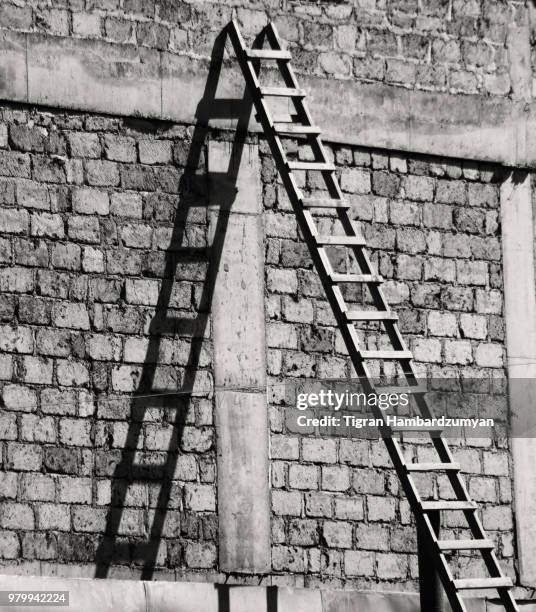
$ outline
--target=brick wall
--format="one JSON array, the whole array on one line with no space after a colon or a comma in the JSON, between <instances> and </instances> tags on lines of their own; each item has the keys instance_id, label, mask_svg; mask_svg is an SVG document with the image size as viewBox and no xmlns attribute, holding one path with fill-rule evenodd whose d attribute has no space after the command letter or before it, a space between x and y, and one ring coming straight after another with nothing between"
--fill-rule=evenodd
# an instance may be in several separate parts
<instances>
[{"instance_id":1,"label":"brick wall","mask_svg":"<svg viewBox=\"0 0 536 612\"><path fill-rule=\"evenodd\" d=\"M384 82L412 88L473 94L480 93L502 96L509 94L515 78L508 65L507 38L509 26L528 26L528 9L521 0L367 0L347 1L260 0L253 2L177 2L169 0L56 0L46 3L7 0L0 5L0 26L9 30L42 32L51 35L107 40L120 44L134 43L140 46L195 56L209 56L216 33L235 15L247 34L257 34L269 16L274 20L282 35L293 47L296 67L299 71L337 78Z\"/></svg>"},{"instance_id":2,"label":"brick wall","mask_svg":"<svg viewBox=\"0 0 536 612\"><path fill-rule=\"evenodd\" d=\"M210 323L205 297L210 264L207 252L205 144L192 142L192 127L3 105L0 120L0 363L2 479L0 564L21 564L38 572L55 563L90 567L110 559L113 575L139 576L148 553L145 545L155 518L162 520L162 540L152 554L160 575L214 577L217 570L217 532ZM270 385L273 581L312 585L319 583L362 588L415 589L418 576L413 519L381 442L299 435L286 424L285 384L299 379L345 377L353 372L265 143L261 141L266 260L267 364ZM498 167L344 147L328 150L338 166L343 189L371 247L374 263L386 280L386 297L400 316L402 330L422 369L427 375L504 376L504 339L498 187L502 174ZM454 453L467 472L470 492L481 505L484 525L496 540L503 565L513 573L513 557L510 461L507 444L498 438L461 441ZM369 349L384 346L378 327L359 330ZM421 484L433 497L446 488L444 479L424 478ZM179 445L170 479L162 474L168 448ZM423 461L429 453L422 444L407 445L407 453ZM290 140L286 148L299 159L308 159L307 149ZM477 572L473 557L460 556L460 572ZM301 176L301 185L314 191L322 187L316 176ZM180 402L175 392L194 387L194 399ZM454 516L444 526L449 533L460 535ZM335 229L332 215L321 221L326 232ZM341 252L334 251L342 270L350 266ZM104 532L117 534L114 549ZM348 293L349 302L358 302L361 296ZM158 498L162 481L168 496Z\"/></svg>"},{"instance_id":3,"label":"brick wall","mask_svg":"<svg viewBox=\"0 0 536 612\"><path fill-rule=\"evenodd\" d=\"M202 284L207 271L204 145L199 147L199 168L186 169L193 131L185 127L2 106L0 113L0 365L2 458L0 520L0 555L3 566L14 562L88 564L110 560L115 564L139 566L150 553L143 547L154 519L162 521L162 541L153 553L158 567L212 569L216 558L216 504L210 332ZM192 401L177 399L176 391L194 388ZM114 549L102 536L105 531L119 535ZM168 497L159 497L162 483Z\"/></svg>"},{"instance_id":4,"label":"brick wall","mask_svg":"<svg viewBox=\"0 0 536 612\"><path fill-rule=\"evenodd\" d=\"M296 429L296 410L288 391L298 380L347 377L353 370L299 233L283 188L276 180L272 158L265 150L262 158L265 202L268 372L271 384L271 432L273 536L273 568L276 573L294 572L308 587L320 583L378 589L417 589L418 573L415 531L410 511L382 442L306 434ZM338 166L342 189L351 205L351 216L360 223L372 251L372 259L385 279L386 298L400 317L400 326L423 376L504 377L504 325L502 315L501 241L498 216L500 169L486 165L341 147L327 150ZM513 575L512 506L511 477L508 445L502 437L454 441L454 456L463 466L471 495L480 505L483 524L497 544L504 568ZM446 478L427 475L417 480L422 496L431 499L448 496ZM376 323L360 332L364 346L372 350L388 346ZM479 574L477 560L462 554L453 566L464 576ZM408 459L434 460L434 452L420 444L404 445ZM443 526L445 538L461 536L459 516L449 513ZM321 196L317 174L299 177L301 187ZM350 269L345 250L330 253L340 272ZM308 159L308 148L289 141L286 147L300 159ZM332 214L319 221L321 233L337 232ZM360 311L361 294L346 292L348 303ZM375 371L392 377L393 370Z\"/></svg>"}]
</instances>

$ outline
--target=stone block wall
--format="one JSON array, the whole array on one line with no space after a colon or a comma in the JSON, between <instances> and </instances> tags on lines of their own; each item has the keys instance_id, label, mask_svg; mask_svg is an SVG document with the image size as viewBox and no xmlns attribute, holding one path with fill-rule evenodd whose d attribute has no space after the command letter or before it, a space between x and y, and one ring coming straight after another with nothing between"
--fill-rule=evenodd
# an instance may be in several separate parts
<instances>
[{"instance_id":1,"label":"stone block wall","mask_svg":"<svg viewBox=\"0 0 536 612\"><path fill-rule=\"evenodd\" d=\"M264 148L262 159L265 207L268 371L270 376L273 538L273 572L293 572L307 587L323 583L365 589L417 589L416 530L408 507L382 441L325 435L296 426L296 408L289 391L299 382L324 378L344 378L353 374L351 364L305 247L282 185L277 182L273 160ZM385 279L386 300L399 315L402 334L413 351L422 376L456 378L505 377L505 360L499 205L500 168L483 164L336 146L327 152L337 165L342 189L351 206L351 217L359 223L370 246L376 269ZM515 579L511 468L507 440L499 437L453 440L455 457L463 467L470 493L479 504L484 527L495 541L503 566ZM449 485L444 476L424 475L416 481L424 499L449 498ZM374 350L388 347L376 323L359 330L365 349ZM462 576L483 574L476 558L462 554L452 565ZM421 443L404 444L407 460L434 461L435 453ZM298 175L300 187L321 198L323 185L316 172ZM459 513L446 513L442 537L461 537ZM330 257L339 272L351 269L347 250L331 248ZM338 232L333 214L319 220L320 233ZM297 159L308 159L308 148L294 141L286 145ZM350 287L346 294L349 307L359 310L362 296ZM393 369L372 372L393 376Z\"/></svg>"},{"instance_id":2,"label":"stone block wall","mask_svg":"<svg viewBox=\"0 0 536 612\"><path fill-rule=\"evenodd\" d=\"M530 46L531 12L524 2L516 0L376 0L339 1L267 0L221 2L157 0L54 0L47 3L5 0L0 8L0 27L13 31L43 33L47 35L103 40L121 44L134 44L151 49L196 57L209 56L216 34L235 16L247 35L256 35L269 18L273 19L281 34L294 50L296 67L302 73L323 75L329 78L383 82L408 88L471 94L477 93L505 96L514 90L527 97L532 91L532 74L509 61L509 55L516 61L522 58L530 66Z\"/></svg>"},{"instance_id":3,"label":"stone block wall","mask_svg":"<svg viewBox=\"0 0 536 612\"><path fill-rule=\"evenodd\" d=\"M67 113L3 106L0 113L0 375L2 460L0 518L0 553L2 566L19 563L37 569L40 563L83 564L108 563L137 567L152 556L158 567L205 569L215 565L217 534L210 325L203 290L207 268L207 196L204 143L197 148L199 165L192 167L192 128ZM151 553L144 546L154 521L159 522L162 539ZM181 390L194 391L190 401L181 397ZM114 543L102 535L117 535Z\"/></svg>"},{"instance_id":4,"label":"stone block wall","mask_svg":"<svg viewBox=\"0 0 536 612\"><path fill-rule=\"evenodd\" d=\"M0 517L0 565L10 571L94 575L95 567L111 564L109 576L141 577L149 558L158 569L153 576L221 581L226 576L219 571L215 441L213 424L211 332L209 310L211 263L207 234L207 186L205 142L194 141L192 126L3 105L0 120L0 378L2 455ZM272 583L305 586L325 585L386 590L416 590L418 576L413 519L381 442L300 435L288 428L285 386L299 379L346 377L353 372L263 138L260 143L265 235L266 333L271 425ZM342 187L366 236L378 271L386 278L387 300L401 316L401 328L424 374L504 377L504 342L498 188L503 172L496 166L338 146L327 150L337 165ZM471 494L481 504L483 523L497 542L502 565L513 575L511 476L508 444L499 438L461 441L455 451L467 474ZM375 327L360 330L369 348L382 347L384 339ZM421 482L432 497L445 492L445 480L428 478ZM308 151L296 141L287 141L287 149L298 159L308 159ZM422 460L429 456L423 444L407 445L408 454ZM301 177L301 185L314 191L323 188L317 176ZM459 571L477 572L473 557L461 556ZM454 516L444 525L449 534L460 533ZM181 401L176 392L194 389L192 401ZM322 220L324 231L336 231L331 215ZM334 251L341 267L350 266L342 252ZM155 519L161 523L160 539L150 530ZM259 581L259 576L232 577L237 582Z\"/></svg>"}]
</instances>

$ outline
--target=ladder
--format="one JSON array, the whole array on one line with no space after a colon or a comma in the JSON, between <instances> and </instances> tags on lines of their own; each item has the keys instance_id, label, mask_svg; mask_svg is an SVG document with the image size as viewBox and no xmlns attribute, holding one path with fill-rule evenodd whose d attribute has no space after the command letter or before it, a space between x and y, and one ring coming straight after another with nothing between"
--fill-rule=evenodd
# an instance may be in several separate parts
<instances>
[{"instance_id":1,"label":"ladder","mask_svg":"<svg viewBox=\"0 0 536 612\"><path fill-rule=\"evenodd\" d=\"M411 393L423 418L432 418L433 414L424 395L426 390L419 384L413 358L400 333L396 314L390 310L381 288L382 279L374 270L359 228L352 221L335 173L335 165L328 160L321 138L321 131L313 122L305 103L306 93L300 88L290 63L292 54L283 47L273 22L263 31L270 48L248 48L234 19L227 28L241 70L282 181L296 216L299 228L308 246L312 259L356 372L366 393L399 392ZM513 585L511 579L503 574L495 554L493 542L487 538L477 512L477 504L471 500L462 476L460 464L456 463L439 427L427 432L438 456L436 463L407 463L397 437L413 429L406 427L388 427L381 430L381 434L423 537L442 583L453 612L468 612L461 593L479 590L496 590L507 612L520 612L511 592ZM415 473L444 473L449 479L456 498L442 501L423 501L415 481ZM460 551L474 551L481 554L488 576L477 578L455 578L446 556ZM456 511L464 513L472 538L441 540L433 524L438 512ZM365 350L361 347L355 325L356 321L375 321L383 325L391 346L390 350ZM369 362L377 361L397 363L406 381L403 387L380 387L373 382ZM369 289L376 310L357 311L348 309L341 287L342 283L356 283ZM321 172L329 197L313 198L303 194L293 171ZM361 273L336 273L326 250L330 245L351 249ZM282 136L306 137L314 155L314 161L289 161L281 140ZM334 211L344 231L344 235L320 234L313 212ZM276 65L284 87L264 86L260 83L260 64L265 61ZM293 113L273 119L266 99L282 98L293 104Z\"/></svg>"}]
</instances>

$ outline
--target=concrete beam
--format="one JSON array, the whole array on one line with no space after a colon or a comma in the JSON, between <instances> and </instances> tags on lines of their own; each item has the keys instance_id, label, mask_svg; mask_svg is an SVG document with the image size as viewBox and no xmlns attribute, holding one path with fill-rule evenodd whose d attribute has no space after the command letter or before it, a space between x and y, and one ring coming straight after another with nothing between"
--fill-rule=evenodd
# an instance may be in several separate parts
<instances>
[{"instance_id":1,"label":"concrete beam","mask_svg":"<svg viewBox=\"0 0 536 612\"><path fill-rule=\"evenodd\" d=\"M258 146L246 146L241 159L232 159L230 143L209 142L208 168L211 178L210 201L210 231L214 251L221 251L212 304L216 412L220 572L268 573L271 568L268 433L264 323L264 273L262 207Z\"/></svg>"},{"instance_id":2,"label":"concrete beam","mask_svg":"<svg viewBox=\"0 0 536 612\"><path fill-rule=\"evenodd\" d=\"M352 591L336 591L328 589L300 589L271 587L271 593L266 587L233 586L187 582L137 582L129 580L110 580L59 578L53 577L0 575L0 590L64 590L70 593L69 612L84 612L88 610L138 612L220 612L231 612L273 612L355 612L419 612L419 595L412 593L376 593ZM486 600L469 599L467 603L468 612L486 612ZM40 612L42 607L24 606L26 612ZM530 605L523 611L532 612L534 607ZM496 610L495 605L487 610Z\"/></svg>"},{"instance_id":3,"label":"concrete beam","mask_svg":"<svg viewBox=\"0 0 536 612\"><path fill-rule=\"evenodd\" d=\"M306 77L299 80L309 96L312 114L323 129L327 141L492 162L521 167L536 168L536 141L531 136L536 130L536 103L510 100L503 97L468 96L409 90L394 86L330 79L319 77ZM208 71L208 62L128 45L33 34L5 34L0 37L2 64L0 71L0 98L70 109L193 123L198 102L202 96ZM225 70L220 80L219 95L223 99L241 96L245 83L235 68ZM513 72L516 97L523 97L527 90L527 74L522 65L518 72ZM527 46L511 32L510 49L512 61L525 58ZM222 118L213 122L217 127L233 127L230 119ZM250 128L258 131L259 125L252 121Z\"/></svg>"},{"instance_id":4,"label":"concrete beam","mask_svg":"<svg viewBox=\"0 0 536 612\"><path fill-rule=\"evenodd\" d=\"M516 171L501 185L501 212L506 338L508 363L510 416L513 435L511 442L514 474L514 495L516 518L518 554L521 585L532 586L536 583L536 523L534 519L536 512L536 438L534 410L536 403L536 310L534 242L534 222L530 174ZM532 435L525 438L521 435Z\"/></svg>"}]
</instances>

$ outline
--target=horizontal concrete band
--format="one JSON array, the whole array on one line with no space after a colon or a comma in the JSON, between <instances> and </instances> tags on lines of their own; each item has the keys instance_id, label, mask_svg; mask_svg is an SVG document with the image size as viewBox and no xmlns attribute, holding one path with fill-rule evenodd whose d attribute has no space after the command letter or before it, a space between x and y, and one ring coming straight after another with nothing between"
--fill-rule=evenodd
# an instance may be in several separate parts
<instances>
[{"instance_id":1,"label":"horizontal concrete band","mask_svg":"<svg viewBox=\"0 0 536 612\"><path fill-rule=\"evenodd\" d=\"M250 612L328 612L419 612L419 598L417 594L399 593L378 593L330 590L235 586L218 585L207 583L167 582L140 582L124 580L101 580L48 577L0 575L0 591L40 590L69 592L69 608L58 608L58 610L67 609L71 612L86 612L90 611L111 612L118 610L125 612ZM486 602L482 600L469 600L468 605L469 612L486 612ZM25 612L39 612L43 607L25 606ZM0 605L0 612L11 610Z\"/></svg>"},{"instance_id":2,"label":"horizontal concrete band","mask_svg":"<svg viewBox=\"0 0 536 612\"><path fill-rule=\"evenodd\" d=\"M211 121L217 127L233 127L233 120L228 118L236 107L228 98L243 96L244 80L234 69L225 68L220 76L218 91L219 104L205 104L200 110L197 105L203 96L209 71L207 62L145 48L79 39L4 32L0 34L0 99L69 109L192 123L198 110L213 115ZM301 86L308 92L312 114L328 141L492 162L521 167L536 167L536 140L530 137L536 129L536 104L512 101L504 98L456 95L409 90L399 87L315 77L301 78ZM259 130L258 125L252 121L251 130Z\"/></svg>"}]
</instances>

